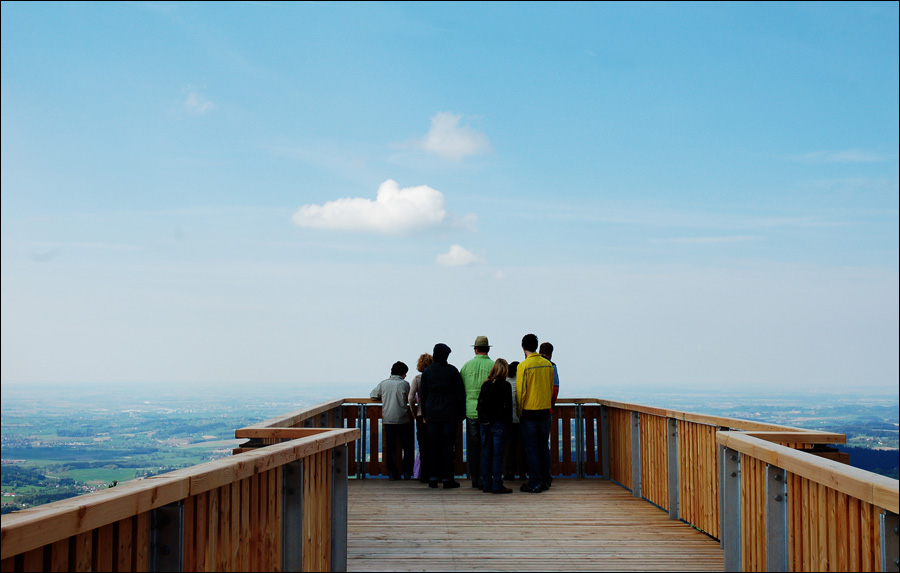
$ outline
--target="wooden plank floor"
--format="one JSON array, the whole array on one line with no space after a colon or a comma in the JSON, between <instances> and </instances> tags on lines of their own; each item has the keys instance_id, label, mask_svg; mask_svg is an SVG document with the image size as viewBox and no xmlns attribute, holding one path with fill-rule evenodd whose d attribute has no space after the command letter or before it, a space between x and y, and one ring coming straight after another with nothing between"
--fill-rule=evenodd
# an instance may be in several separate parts
<instances>
[{"instance_id":1,"label":"wooden plank floor","mask_svg":"<svg viewBox=\"0 0 900 573\"><path fill-rule=\"evenodd\" d=\"M633 498L631 492L611 482L597 479L583 480L557 478L550 490L537 495L518 492L519 482L506 482L515 492L507 495L486 494L472 488L469 481L461 480L462 488L450 490L432 489L416 481L390 481L382 479L349 480L348 571L724 571L724 556L718 542L682 522L670 520L667 513L643 500Z\"/></svg>"}]
</instances>

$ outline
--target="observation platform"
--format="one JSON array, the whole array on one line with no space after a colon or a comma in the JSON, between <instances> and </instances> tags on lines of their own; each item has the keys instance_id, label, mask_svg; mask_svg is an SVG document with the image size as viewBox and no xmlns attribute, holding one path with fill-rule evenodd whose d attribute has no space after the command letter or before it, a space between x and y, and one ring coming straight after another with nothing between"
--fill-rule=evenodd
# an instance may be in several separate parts
<instances>
[{"instance_id":1,"label":"observation platform","mask_svg":"<svg viewBox=\"0 0 900 573\"><path fill-rule=\"evenodd\" d=\"M521 482L509 481L513 494L486 495L463 480L460 489L432 489L416 481L388 481L380 404L368 399L339 398L235 430L235 437L248 440L225 458L2 516L0 572L67 571L636 571L897 571L900 560L900 488L896 480L848 466L828 444L845 443L845 435L590 398L558 400L550 437L553 488L537 495L517 491ZM456 446L455 475L465 474L464 425L460 424Z\"/></svg>"},{"instance_id":2,"label":"observation platform","mask_svg":"<svg viewBox=\"0 0 900 573\"><path fill-rule=\"evenodd\" d=\"M681 521L671 520L665 511L633 496L629 490L605 480L556 478L550 490L537 494L518 492L519 481L505 482L515 493L502 495L487 494L471 487L469 480L460 480L462 487L450 490L432 489L417 481L389 481L385 479L350 480L348 506L347 570L351 571L724 571L724 555L719 542Z\"/></svg>"}]
</instances>

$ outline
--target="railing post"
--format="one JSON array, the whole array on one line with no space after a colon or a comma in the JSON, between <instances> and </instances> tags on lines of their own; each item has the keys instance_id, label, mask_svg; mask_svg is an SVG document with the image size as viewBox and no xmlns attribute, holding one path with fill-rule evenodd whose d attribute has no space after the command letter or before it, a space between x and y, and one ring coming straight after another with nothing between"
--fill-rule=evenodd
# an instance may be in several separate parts
<instances>
[{"instance_id":1,"label":"railing post","mask_svg":"<svg viewBox=\"0 0 900 573\"><path fill-rule=\"evenodd\" d=\"M302 495L303 487L303 460L299 459L284 465L282 477L282 497L283 501L282 512L282 571L302 571L302 556L303 536L302 527L303 499Z\"/></svg>"},{"instance_id":2,"label":"railing post","mask_svg":"<svg viewBox=\"0 0 900 573\"><path fill-rule=\"evenodd\" d=\"M725 557L725 571L741 571L741 538L740 453L727 447L724 450L724 481L720 483L720 489L724 489L724 496L722 541Z\"/></svg>"},{"instance_id":3,"label":"railing post","mask_svg":"<svg viewBox=\"0 0 900 573\"><path fill-rule=\"evenodd\" d=\"M678 421L674 418L667 418L667 425L668 432L667 451L668 494L668 508L669 518L673 520L680 520L679 505L680 495L679 486L678 463Z\"/></svg>"},{"instance_id":4,"label":"railing post","mask_svg":"<svg viewBox=\"0 0 900 573\"><path fill-rule=\"evenodd\" d=\"M900 570L900 542L898 542L898 537L900 525L900 521L897 514L885 510L880 513L881 545L881 559L883 572Z\"/></svg>"},{"instance_id":5,"label":"railing post","mask_svg":"<svg viewBox=\"0 0 900 573\"><path fill-rule=\"evenodd\" d=\"M789 558L788 541L788 522L787 479L785 470L769 464L766 471L766 559L767 571L788 571Z\"/></svg>"},{"instance_id":6,"label":"railing post","mask_svg":"<svg viewBox=\"0 0 900 573\"><path fill-rule=\"evenodd\" d=\"M343 444L332 449L332 480L331 545L331 571L342 572L347 572L348 512L348 473L347 445Z\"/></svg>"},{"instance_id":7,"label":"railing post","mask_svg":"<svg viewBox=\"0 0 900 573\"><path fill-rule=\"evenodd\" d=\"M183 499L152 510L150 515L151 541L149 571L171 571L178 572L183 571L184 508Z\"/></svg>"},{"instance_id":8,"label":"railing post","mask_svg":"<svg viewBox=\"0 0 900 573\"><path fill-rule=\"evenodd\" d=\"M367 477L368 469L368 464L366 460L368 445L366 404L361 404L360 409L360 414L361 418L360 423L361 435L360 439L361 441L361 445L359 449L361 457L361 461L360 465L361 471L361 478L364 479Z\"/></svg>"},{"instance_id":9,"label":"railing post","mask_svg":"<svg viewBox=\"0 0 900 573\"><path fill-rule=\"evenodd\" d=\"M718 444L718 451L717 467L718 471L718 509L720 540L720 545L724 550L724 535L720 532L724 532L725 494L724 490L725 478L725 445ZM717 431L728 431L728 428L722 427L717 427Z\"/></svg>"},{"instance_id":10,"label":"railing post","mask_svg":"<svg viewBox=\"0 0 900 573\"><path fill-rule=\"evenodd\" d=\"M584 451L585 445L585 427L583 413L583 404L575 404L575 417L576 429L575 433L576 477L582 480L585 476L585 463L586 455Z\"/></svg>"},{"instance_id":11,"label":"railing post","mask_svg":"<svg viewBox=\"0 0 900 573\"><path fill-rule=\"evenodd\" d=\"M631 462L632 468L632 491L633 497L642 498L641 485L641 459L640 434L641 430L640 425L640 413L631 411L631 450L632 458Z\"/></svg>"},{"instance_id":12,"label":"railing post","mask_svg":"<svg viewBox=\"0 0 900 573\"><path fill-rule=\"evenodd\" d=\"M601 464L602 478L606 480L611 480L610 455L610 441L609 418L608 406L601 404L600 411L600 434L601 450Z\"/></svg>"}]
</instances>

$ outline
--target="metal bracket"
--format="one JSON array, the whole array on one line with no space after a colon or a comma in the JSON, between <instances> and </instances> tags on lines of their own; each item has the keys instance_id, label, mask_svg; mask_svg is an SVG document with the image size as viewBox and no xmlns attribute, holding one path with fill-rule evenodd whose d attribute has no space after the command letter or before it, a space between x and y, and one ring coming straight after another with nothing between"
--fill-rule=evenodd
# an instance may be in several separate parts
<instances>
[{"instance_id":1,"label":"metal bracket","mask_svg":"<svg viewBox=\"0 0 900 573\"><path fill-rule=\"evenodd\" d=\"M898 542L900 531L900 520L898 520L898 515L888 511L883 511L880 515L881 543L882 552L881 557L882 566L881 571L886 572L900 570L900 542Z\"/></svg>"},{"instance_id":2,"label":"metal bracket","mask_svg":"<svg viewBox=\"0 0 900 573\"><path fill-rule=\"evenodd\" d=\"M183 571L184 508L183 499L155 509L150 512L150 538L149 571Z\"/></svg>"}]
</instances>

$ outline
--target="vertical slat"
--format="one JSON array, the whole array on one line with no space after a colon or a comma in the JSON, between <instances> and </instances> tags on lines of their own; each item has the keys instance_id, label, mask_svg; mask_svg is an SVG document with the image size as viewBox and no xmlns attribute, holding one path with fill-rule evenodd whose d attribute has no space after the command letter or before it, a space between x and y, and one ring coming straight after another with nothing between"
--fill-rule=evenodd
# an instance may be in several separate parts
<instances>
[{"instance_id":1,"label":"vertical slat","mask_svg":"<svg viewBox=\"0 0 900 573\"><path fill-rule=\"evenodd\" d=\"M810 492L809 481L803 477L802 482L802 516L801 520L802 542L802 564L801 571L812 571L811 558L811 538L810 525L811 527Z\"/></svg>"},{"instance_id":2,"label":"vertical slat","mask_svg":"<svg viewBox=\"0 0 900 573\"><path fill-rule=\"evenodd\" d=\"M816 566L818 571L828 571L828 553L827 494L825 486L821 484L816 484L816 518L817 538L818 540L816 553L818 558Z\"/></svg>"},{"instance_id":3,"label":"vertical slat","mask_svg":"<svg viewBox=\"0 0 900 573\"><path fill-rule=\"evenodd\" d=\"M185 499L182 508L182 531L183 535L182 552L182 563L183 571L196 571L196 554L195 550L196 546L196 497L192 496Z\"/></svg>"},{"instance_id":4,"label":"vertical slat","mask_svg":"<svg viewBox=\"0 0 900 573\"><path fill-rule=\"evenodd\" d=\"M801 542L802 538L800 513L802 508L801 499L802 498L800 477L793 474L789 474L789 487L788 491L789 513L790 565L788 571L800 571L802 559L802 547Z\"/></svg>"},{"instance_id":5,"label":"vertical slat","mask_svg":"<svg viewBox=\"0 0 900 573\"><path fill-rule=\"evenodd\" d=\"M839 543L837 535L837 509L836 490L827 487L826 494L826 509L827 513L826 520L827 530L826 539L828 558L828 571L841 571L838 567L838 549Z\"/></svg>"},{"instance_id":6,"label":"vertical slat","mask_svg":"<svg viewBox=\"0 0 900 573\"><path fill-rule=\"evenodd\" d=\"M229 519L230 525L228 550L228 570L233 571L237 571L240 566L240 557L241 551L240 547L241 539L240 535L241 505L241 491L243 480L231 484L229 489L230 503L230 515Z\"/></svg>"},{"instance_id":7,"label":"vertical slat","mask_svg":"<svg viewBox=\"0 0 900 573\"><path fill-rule=\"evenodd\" d=\"M209 544L209 513L210 497L208 492L204 492L195 496L196 502L195 527L195 544L194 548L195 558L195 566L197 571L209 571L209 556L207 552Z\"/></svg>"},{"instance_id":8,"label":"vertical slat","mask_svg":"<svg viewBox=\"0 0 900 573\"><path fill-rule=\"evenodd\" d=\"M219 506L218 519L217 545L218 550L214 556L215 557L216 571L234 571L234 566L230 563L231 549L231 531L232 527L231 520L231 495L232 483L218 487Z\"/></svg>"},{"instance_id":9,"label":"vertical slat","mask_svg":"<svg viewBox=\"0 0 900 573\"><path fill-rule=\"evenodd\" d=\"M250 496L248 534L248 542L249 564L252 571L262 571L262 564L260 558L260 528L259 509L260 505L259 474L254 474L250 479Z\"/></svg>"},{"instance_id":10,"label":"vertical slat","mask_svg":"<svg viewBox=\"0 0 900 573\"><path fill-rule=\"evenodd\" d=\"M276 571L283 561L283 555L284 547L282 541L281 532L283 529L283 519L284 515L283 498L284 493L283 484L283 466L270 471L274 477L272 486L273 490L274 516L274 525L272 534L273 538L273 544L275 548L275 553L273 557L273 562Z\"/></svg>"},{"instance_id":11,"label":"vertical slat","mask_svg":"<svg viewBox=\"0 0 900 573\"><path fill-rule=\"evenodd\" d=\"M79 534L75 538L74 557L70 557L70 561L74 561L74 570L80 572L92 571L91 567L93 562L93 553L92 532L84 532Z\"/></svg>"},{"instance_id":12,"label":"vertical slat","mask_svg":"<svg viewBox=\"0 0 900 573\"><path fill-rule=\"evenodd\" d=\"M44 551L42 546L23 553L23 571L44 571Z\"/></svg>"},{"instance_id":13,"label":"vertical slat","mask_svg":"<svg viewBox=\"0 0 900 573\"><path fill-rule=\"evenodd\" d=\"M51 553L50 564L50 571L57 572L62 572L69 571L69 538L52 543L50 549Z\"/></svg>"},{"instance_id":14,"label":"vertical slat","mask_svg":"<svg viewBox=\"0 0 900 573\"><path fill-rule=\"evenodd\" d=\"M848 571L861 571L861 542L860 503L858 499L851 496L848 500L848 535L849 539L848 556Z\"/></svg>"},{"instance_id":15,"label":"vertical slat","mask_svg":"<svg viewBox=\"0 0 900 573\"><path fill-rule=\"evenodd\" d=\"M839 492L836 495L836 515L835 520L837 544L837 571L848 571L848 532L847 495Z\"/></svg>"},{"instance_id":16,"label":"vertical slat","mask_svg":"<svg viewBox=\"0 0 900 573\"><path fill-rule=\"evenodd\" d=\"M239 570L244 571L250 571L252 557L250 525L252 518L251 504L252 496L252 478L246 478L240 481L240 522L237 561Z\"/></svg>"},{"instance_id":17,"label":"vertical slat","mask_svg":"<svg viewBox=\"0 0 900 573\"><path fill-rule=\"evenodd\" d=\"M870 534L871 528L871 505L865 502L860 502L860 518L861 540L861 571L870 571L874 569L874 564L871 558L871 538Z\"/></svg>"},{"instance_id":18,"label":"vertical slat","mask_svg":"<svg viewBox=\"0 0 900 573\"><path fill-rule=\"evenodd\" d=\"M117 533L117 540L116 559L118 572L128 572L132 571L133 561L133 526L132 518L127 518L117 522L115 525Z\"/></svg>"},{"instance_id":19,"label":"vertical slat","mask_svg":"<svg viewBox=\"0 0 900 573\"><path fill-rule=\"evenodd\" d=\"M272 469L266 472L267 484L267 497L266 495L267 509L266 546L266 561L268 570L276 570L280 565L279 553L278 549L277 534L280 530L280 526L278 508L279 495L277 475L279 473L277 469Z\"/></svg>"},{"instance_id":20,"label":"vertical slat","mask_svg":"<svg viewBox=\"0 0 900 573\"><path fill-rule=\"evenodd\" d=\"M216 571L216 565L218 560L219 540L219 514L220 508L219 491L217 487L208 492L208 504L206 521L207 541L204 560L205 562L205 571Z\"/></svg>"},{"instance_id":21,"label":"vertical slat","mask_svg":"<svg viewBox=\"0 0 900 573\"><path fill-rule=\"evenodd\" d=\"M94 530L93 543L94 547L92 565L94 571L113 571L113 524L107 524Z\"/></svg>"},{"instance_id":22,"label":"vertical slat","mask_svg":"<svg viewBox=\"0 0 900 573\"><path fill-rule=\"evenodd\" d=\"M268 472L259 473L259 511L258 534L257 559L260 566L260 571L264 571L269 570L270 566L269 561L269 538L268 536L270 527L269 512L269 491Z\"/></svg>"},{"instance_id":23,"label":"vertical slat","mask_svg":"<svg viewBox=\"0 0 900 573\"><path fill-rule=\"evenodd\" d=\"M135 519L134 548L134 570L140 572L149 571L150 555L150 541L151 537L150 526L150 512L141 512Z\"/></svg>"}]
</instances>

